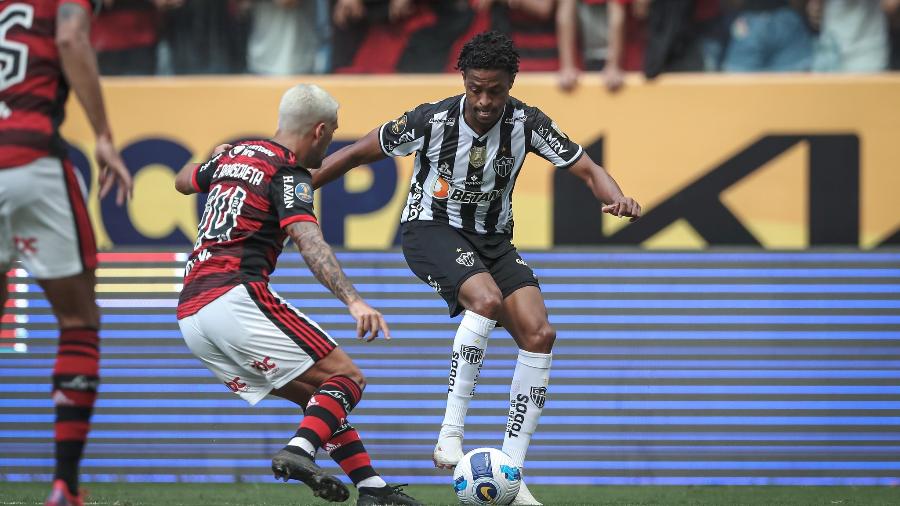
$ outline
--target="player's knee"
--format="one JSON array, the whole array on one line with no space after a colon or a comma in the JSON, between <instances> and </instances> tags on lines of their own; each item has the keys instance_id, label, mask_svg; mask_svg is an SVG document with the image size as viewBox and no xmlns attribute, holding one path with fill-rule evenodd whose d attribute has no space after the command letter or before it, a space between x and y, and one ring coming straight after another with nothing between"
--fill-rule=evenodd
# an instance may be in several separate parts
<instances>
[{"instance_id":1,"label":"player's knee","mask_svg":"<svg viewBox=\"0 0 900 506\"><path fill-rule=\"evenodd\" d=\"M549 323L545 323L527 337L521 349L534 353L540 353L547 354L551 352L556 338L556 331Z\"/></svg>"},{"instance_id":2,"label":"player's knee","mask_svg":"<svg viewBox=\"0 0 900 506\"><path fill-rule=\"evenodd\" d=\"M100 318L99 309L95 301L82 301L82 303L60 308L54 308L59 328L92 328L99 329L100 325Z\"/></svg>"},{"instance_id":3,"label":"player's knee","mask_svg":"<svg viewBox=\"0 0 900 506\"><path fill-rule=\"evenodd\" d=\"M364 375L360 369L354 364L342 375L343 375L355 382L360 388L361 392L365 390L367 384L366 379Z\"/></svg>"},{"instance_id":4,"label":"player's knee","mask_svg":"<svg viewBox=\"0 0 900 506\"><path fill-rule=\"evenodd\" d=\"M499 314L502 304L502 295L498 288L490 290L484 290L475 297L473 299L467 309L487 318L496 320Z\"/></svg>"}]
</instances>

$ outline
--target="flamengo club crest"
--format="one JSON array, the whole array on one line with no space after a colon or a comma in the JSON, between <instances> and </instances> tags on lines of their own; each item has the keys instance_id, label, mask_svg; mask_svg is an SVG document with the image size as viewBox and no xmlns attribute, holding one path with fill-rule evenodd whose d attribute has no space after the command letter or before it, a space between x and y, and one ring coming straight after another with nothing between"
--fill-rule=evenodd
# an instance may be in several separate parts
<instances>
[{"instance_id":1,"label":"flamengo club crest","mask_svg":"<svg viewBox=\"0 0 900 506\"><path fill-rule=\"evenodd\" d=\"M487 146L475 146L473 145L470 150L469 155L469 162L472 166L476 168L480 168L484 166L486 161L487 150Z\"/></svg>"},{"instance_id":2,"label":"flamengo club crest","mask_svg":"<svg viewBox=\"0 0 900 506\"><path fill-rule=\"evenodd\" d=\"M533 402L537 407L542 409L544 407L546 396L547 387L531 387L530 393L530 397Z\"/></svg>"},{"instance_id":3,"label":"flamengo club crest","mask_svg":"<svg viewBox=\"0 0 900 506\"><path fill-rule=\"evenodd\" d=\"M477 364L481 362L483 358L484 350L476 346L463 345L461 348L461 356L467 363L472 364Z\"/></svg>"}]
</instances>

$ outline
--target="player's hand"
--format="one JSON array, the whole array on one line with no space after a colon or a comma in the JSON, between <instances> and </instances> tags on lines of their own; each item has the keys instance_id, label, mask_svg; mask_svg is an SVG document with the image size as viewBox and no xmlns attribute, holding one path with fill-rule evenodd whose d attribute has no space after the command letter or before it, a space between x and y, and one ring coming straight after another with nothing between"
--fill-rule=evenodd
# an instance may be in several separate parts
<instances>
[{"instance_id":1,"label":"player's hand","mask_svg":"<svg viewBox=\"0 0 900 506\"><path fill-rule=\"evenodd\" d=\"M133 182L132 177L112 143L111 138L107 133L96 137L95 158L99 168L100 199L105 198L114 185L118 186L116 201L117 205L122 206L127 198L131 198L133 194Z\"/></svg>"},{"instance_id":2,"label":"player's hand","mask_svg":"<svg viewBox=\"0 0 900 506\"><path fill-rule=\"evenodd\" d=\"M217 146L214 148L211 156L215 156L223 152L232 148L233 146L232 144L224 143L226 144L221 144Z\"/></svg>"},{"instance_id":3,"label":"player's hand","mask_svg":"<svg viewBox=\"0 0 900 506\"><path fill-rule=\"evenodd\" d=\"M370 342L378 337L380 331L384 334L385 339L390 339L389 329L381 313L374 309L361 299L359 299L348 304L348 309L351 315L357 322L357 338Z\"/></svg>"},{"instance_id":4,"label":"player's hand","mask_svg":"<svg viewBox=\"0 0 900 506\"><path fill-rule=\"evenodd\" d=\"M622 196L615 199L610 203L602 207L601 211L618 217L629 217L631 222L633 222L640 218L642 211L641 206L633 198Z\"/></svg>"}]
</instances>

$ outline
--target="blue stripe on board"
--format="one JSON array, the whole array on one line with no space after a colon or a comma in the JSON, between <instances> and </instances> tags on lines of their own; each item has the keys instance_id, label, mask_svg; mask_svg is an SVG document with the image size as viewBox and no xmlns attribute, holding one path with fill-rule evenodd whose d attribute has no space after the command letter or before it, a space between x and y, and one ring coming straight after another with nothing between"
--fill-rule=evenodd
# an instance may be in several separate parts
<instances>
[{"instance_id":1,"label":"blue stripe on board","mask_svg":"<svg viewBox=\"0 0 900 506\"><path fill-rule=\"evenodd\" d=\"M528 460L528 471L569 469L576 471L589 470L593 471L606 470L797 470L900 470L900 462L892 461L677 461L656 461L652 460L636 461L602 461L598 460L584 461L571 460L565 461L552 461ZM194 468L198 466L247 469L252 468L266 468L271 465L271 459L256 459L246 458L238 459L201 457L188 459L170 458L143 458L134 457L126 459L106 458L85 458L81 463L81 468L86 470L92 467L117 467L121 468L142 467L150 468L163 467ZM380 469L434 469L434 464L430 459L413 461L407 460L378 459L378 464ZM0 467L43 467L52 466L55 460L47 458L0 458ZM338 468L336 464L321 459L319 465L326 469Z\"/></svg>"},{"instance_id":2,"label":"blue stripe on board","mask_svg":"<svg viewBox=\"0 0 900 506\"><path fill-rule=\"evenodd\" d=\"M818 395L898 395L898 386L814 385L624 385L617 384L609 385L593 384L591 385L554 385L550 387L553 394L644 394L711 395L797 395L801 394ZM162 393L170 392L219 393L226 392L225 387L218 383L199 382L194 383L140 384L103 384L101 391L111 393L143 393L147 392ZM0 384L0 393L49 393L49 388L46 383L28 384L9 384ZM410 385L376 384L368 384L365 391L370 394L409 394ZM422 394L446 394L446 382L416 385L416 392ZM478 385L478 394L509 394L509 385Z\"/></svg>"},{"instance_id":3,"label":"blue stripe on board","mask_svg":"<svg viewBox=\"0 0 900 506\"><path fill-rule=\"evenodd\" d=\"M553 369L602 368L619 370L626 369L665 368L689 368L710 369L714 368L741 369L747 368L762 369L827 369L831 370L854 369L871 369L900 368L900 360L856 360L837 357L825 360L793 360L788 357L775 357L765 360L727 360L723 359L687 360L676 358L656 360L632 359L610 360L588 359L568 359L564 357L553 356ZM140 359L127 359L103 358L103 366L108 369L139 366L143 368L155 366L164 366L168 368L195 368L201 363L196 358ZM361 368L368 369L407 367L411 364L409 359L369 359L355 358L354 362ZM38 367L49 369L53 367L55 359L32 359L16 357L7 362L11 367L23 369L27 367ZM419 369L436 368L444 368L449 365L447 359L423 359L417 358L415 364Z\"/></svg>"},{"instance_id":4,"label":"blue stripe on board","mask_svg":"<svg viewBox=\"0 0 900 506\"><path fill-rule=\"evenodd\" d=\"M708 457L723 454L730 458L735 455L750 456L761 454L782 454L779 458L799 453L806 455L836 453L836 460L849 461L843 454L871 453L892 455L900 451L900 446L892 445L765 445L761 444L747 445L715 445L613 444L579 444L577 448L570 446L560 447L558 443L548 444L532 443L529 447L529 456L569 454L574 459L590 458L598 454L613 455L625 452L635 452L643 455L662 454L682 455L687 454L704 454ZM267 452L275 452L283 446L283 442L271 443L247 443L221 442L215 445L203 446L199 453L195 442L169 443L154 443L144 441L142 445L143 454L157 456L200 455L207 457L245 453L261 454ZM434 446L430 439L428 443L366 442L367 449L375 455L406 453L427 455L432 452ZM92 452L110 457L119 455L134 456L134 443L107 443L100 441L91 441ZM9 455L27 455L32 458L36 455L44 455L49 451L45 442L28 443L7 443L3 450Z\"/></svg>"},{"instance_id":5,"label":"blue stripe on board","mask_svg":"<svg viewBox=\"0 0 900 506\"><path fill-rule=\"evenodd\" d=\"M900 315L665 315L638 314L634 315L550 315L550 322L556 324L608 325L637 325L656 324L689 325L734 325L747 324L770 325L900 325ZM170 314L132 315L104 315L104 324L130 324L177 323L175 313ZM427 325L448 323L448 318L444 315L389 315L388 322L396 324L418 324ZM326 314L322 315L309 315L320 324L352 324L356 321L348 314ZM52 324L57 321L53 315L29 315L29 322L33 324Z\"/></svg>"},{"instance_id":6,"label":"blue stripe on board","mask_svg":"<svg viewBox=\"0 0 900 506\"><path fill-rule=\"evenodd\" d=\"M679 477L641 476L615 476L611 477L597 476L546 476L529 474L528 483L539 485L649 485L672 486L708 485L719 486L745 486L749 485L770 486L897 486L899 480L894 477L736 477L701 476ZM107 483L111 482L140 483L266 483L272 482L272 477L267 475L230 474L223 475L207 474L200 475L182 474L102 474L84 473L81 478L82 483ZM450 484L448 476L391 475L390 480L415 485L447 485L449 490ZM40 473L6 473L5 480L12 482L49 482L52 478L52 474Z\"/></svg>"},{"instance_id":7,"label":"blue stripe on board","mask_svg":"<svg viewBox=\"0 0 900 506\"><path fill-rule=\"evenodd\" d=\"M900 253L880 252L776 252L766 251L744 252L723 252L709 251L687 252L573 252L558 251L554 252L522 251L522 256L534 261L583 263L590 262L642 263L647 262L732 262L736 263L753 262L774 262L825 263L833 262L874 263L900 262ZM346 251L336 253L340 260L360 262L405 262L401 252L352 252ZM302 258L296 252L287 252L282 256L283 262L288 261L302 262Z\"/></svg>"},{"instance_id":8,"label":"blue stripe on board","mask_svg":"<svg viewBox=\"0 0 900 506\"><path fill-rule=\"evenodd\" d=\"M761 340L834 340L839 341L864 340L900 341L900 331L794 331L780 330L741 331L719 330L712 331L698 330L631 330L625 331L579 330L565 330L558 331L559 338L593 340L604 339L636 341L644 339L649 340L723 340L736 341ZM179 330L166 330L162 329L146 330L139 329L119 330L110 330L101 331L102 337L141 340L154 339L169 339L183 341ZM391 337L395 339L431 339L443 341L449 345L452 341L453 330L391 330ZM395 344L373 344L366 348L368 353L399 353ZM356 342L355 330L326 330L332 337ZM35 330L29 332L30 338L54 339L58 337L58 330ZM506 332L494 333L492 339L508 336ZM378 345L388 346L379 350ZM845 348L843 354L850 350Z\"/></svg>"},{"instance_id":9,"label":"blue stripe on board","mask_svg":"<svg viewBox=\"0 0 900 506\"><path fill-rule=\"evenodd\" d=\"M638 353L644 355L689 356L706 355L745 356L749 354L771 356L774 361L784 360L789 357L803 355L828 357L853 356L880 357L887 355L900 355L900 346L874 346L858 347L851 342L843 346L794 346L786 347L781 344L772 345L768 344L738 347L732 346L673 346L618 346L601 343L585 346L572 345L564 339L557 341L556 353L574 356L596 356L617 355L631 357ZM394 342L385 348L379 348L376 343L357 344L355 340L343 343L341 347L353 357L360 354L379 355L423 355L423 347L403 345L401 341ZM185 346L167 346L154 339L147 339L147 346L120 346L104 343L103 349L104 355L149 353L165 355L190 355L190 350ZM508 334L501 330L496 330L492 335L489 356L505 355L515 355L516 351ZM56 355L56 346L45 346L29 343L29 354ZM452 341L448 331L445 343L435 343L433 351L441 355L445 354ZM39 331L44 333L36 336L32 330L29 334L31 338L56 339L56 331ZM18 360L18 356L3 357L9 360ZM107 331L103 330L101 336L111 338L116 336L107 336Z\"/></svg>"},{"instance_id":10,"label":"blue stripe on board","mask_svg":"<svg viewBox=\"0 0 900 506\"><path fill-rule=\"evenodd\" d=\"M541 283L541 291L548 293L691 293L765 293L771 294L788 293L819 293L823 294L858 293L882 293L895 294L900 292L900 284L762 284L632 284L627 283L603 284ZM390 293L425 293L435 296L432 288L423 283L407 284L396 283L384 284L358 283L355 287L361 292ZM326 293L328 289L319 284L305 283L284 284L275 282L271 286L280 293Z\"/></svg>"},{"instance_id":11,"label":"blue stripe on board","mask_svg":"<svg viewBox=\"0 0 900 506\"><path fill-rule=\"evenodd\" d=\"M688 401L664 401L622 400L610 401L588 400L576 401L551 399L547 405L548 409L597 410L743 410L826 410L830 411L851 410L900 410L900 401L806 401L802 400L780 401L743 401L739 400L717 401L694 400ZM247 403L238 399L101 399L96 402L96 409L115 409L132 408L155 409L169 408L202 409L216 408L227 409L248 408ZM53 408L53 401L48 399L0 399L0 408ZM365 398L356 410L395 409L408 409L410 402L403 400L378 400ZM494 409L505 404L505 400L475 400L470 403L470 409ZM445 409L446 400L415 400L416 409ZM280 401L277 407L291 409L297 406L287 401Z\"/></svg>"},{"instance_id":12,"label":"blue stripe on board","mask_svg":"<svg viewBox=\"0 0 900 506\"><path fill-rule=\"evenodd\" d=\"M553 377L561 379L595 379L599 378L612 379L664 379L668 378L755 379L900 379L900 370L754 370L720 370L700 369L678 370L606 370L584 369L576 370L561 369L553 371ZM211 374L206 368L186 369L161 369L151 368L129 369L102 369L101 378L208 378ZM373 378L445 378L448 374L446 369L429 369L412 368L408 369L365 369L366 376ZM0 369L0 377L45 378L51 374L51 369ZM480 378L508 378L511 372L507 369L489 368L481 371Z\"/></svg>"},{"instance_id":13,"label":"blue stripe on board","mask_svg":"<svg viewBox=\"0 0 900 506\"><path fill-rule=\"evenodd\" d=\"M879 279L900 277L900 269L884 268L774 268L763 266L757 268L711 268L707 267L685 268L591 268L587 267L575 268L534 268L539 278L544 279L557 277L590 278L715 278L875 278ZM375 277L413 278L414 276L408 268L366 267L368 268L345 267L344 271L350 278ZM292 276L313 279L311 272L306 268L283 267L277 270L277 276Z\"/></svg>"},{"instance_id":14,"label":"blue stripe on board","mask_svg":"<svg viewBox=\"0 0 900 506\"><path fill-rule=\"evenodd\" d=\"M716 425L798 425L841 426L854 425L890 427L900 428L900 417L881 416L675 416L645 414L633 416L597 416L587 419L562 415L542 415L541 420L542 425L693 425L703 426ZM182 414L172 415L136 413L124 415L96 413L91 420L93 424L112 423L136 424L143 423L216 424L270 423L275 424L293 423L290 416L262 414L247 415L241 414L191 414L187 416ZM440 426L443 416L429 415L371 415L361 414L354 416L354 424L391 424ZM52 423L55 418L53 414L0 414L0 423ZM506 417L469 415L466 423L501 426L505 424Z\"/></svg>"},{"instance_id":15,"label":"blue stripe on board","mask_svg":"<svg viewBox=\"0 0 900 506\"><path fill-rule=\"evenodd\" d=\"M790 309L900 309L900 300L845 300L839 299L817 300L752 300L730 299L669 300L644 299L640 300L566 299L550 299L544 301L548 309ZM136 299L98 299L98 305L103 308L157 308L163 311L176 309L177 299ZM443 310L447 306L443 300L435 298L419 299L378 299L376 305L380 308L429 308ZM309 307L320 308L345 308L345 303L324 294L322 298L290 298L291 303L302 310ZM50 306L46 299L31 299L28 303L29 308L49 309Z\"/></svg>"},{"instance_id":16,"label":"blue stripe on board","mask_svg":"<svg viewBox=\"0 0 900 506\"><path fill-rule=\"evenodd\" d=\"M777 432L749 432L742 430L738 432L635 432L627 429L617 432L592 431L588 432L554 432L542 429L534 434L533 441L578 441L611 440L634 441L744 441L748 442L801 441L841 442L876 441L900 443L900 432L890 432L834 433L815 428L797 427L795 431ZM91 440L116 439L195 439L199 440L262 439L269 441L280 441L285 437L284 430L267 430L263 431L222 429L217 431L180 429L176 431L166 429L153 431L137 429L130 429L114 431L101 428L91 428ZM431 441L435 436L434 430L420 431L409 428L402 431L372 431L365 434L366 441L395 441L420 440ZM43 430L0 430L0 439L31 438L41 439L53 437L53 429ZM467 441L497 439L497 431L487 432L466 430Z\"/></svg>"}]
</instances>

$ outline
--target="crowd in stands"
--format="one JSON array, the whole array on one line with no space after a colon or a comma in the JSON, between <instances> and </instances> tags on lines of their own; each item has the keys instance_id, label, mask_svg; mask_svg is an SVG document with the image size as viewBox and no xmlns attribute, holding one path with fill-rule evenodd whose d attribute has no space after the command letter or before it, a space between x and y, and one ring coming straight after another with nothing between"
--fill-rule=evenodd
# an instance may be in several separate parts
<instances>
[{"instance_id":1,"label":"crowd in stands","mask_svg":"<svg viewBox=\"0 0 900 506\"><path fill-rule=\"evenodd\" d=\"M319 73L428 73L453 71L460 46L474 34L491 29L509 33L521 52L521 71L555 71L563 90L576 87L581 70L600 70L607 87L613 91L622 85L624 72L639 71L652 78L663 72L875 72L900 69L900 0L104 0L104 8L96 18L92 36L103 75L164 75L249 73L259 75L285 75Z\"/></svg>"}]
</instances>

